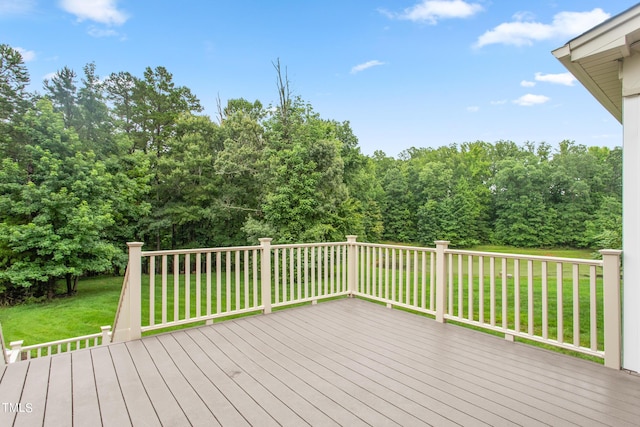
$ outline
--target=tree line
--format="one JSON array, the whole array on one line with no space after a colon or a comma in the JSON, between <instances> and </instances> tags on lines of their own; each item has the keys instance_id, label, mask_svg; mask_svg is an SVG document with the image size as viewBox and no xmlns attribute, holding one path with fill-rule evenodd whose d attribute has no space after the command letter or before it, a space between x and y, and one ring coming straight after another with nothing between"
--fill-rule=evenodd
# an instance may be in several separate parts
<instances>
[{"instance_id":1,"label":"tree line","mask_svg":"<svg viewBox=\"0 0 640 427\"><path fill-rule=\"evenodd\" d=\"M274 63L278 101L272 106L240 98L219 102L215 119L203 114L200 102L188 87L176 85L170 72L163 67L146 68L140 77L124 71L100 78L93 62L86 65L80 75L66 66L42 84L42 93L28 91L29 73L18 51L0 44L0 296L9 303L27 297L52 297L61 279L71 295L82 275L122 271L127 262L126 241L144 241L147 248L162 249L256 244L258 237L271 237L278 243L343 240L346 234L358 234L361 241L403 241L431 245L435 239L446 239L461 247L490 242L518 246L620 247L621 225L621 148L584 147L565 140L555 150L545 143L519 146L512 142L476 142L437 148L411 148L394 158L378 151L372 156L363 155L349 123L322 118L307 101L290 93L288 76L278 61Z\"/></svg>"}]
</instances>

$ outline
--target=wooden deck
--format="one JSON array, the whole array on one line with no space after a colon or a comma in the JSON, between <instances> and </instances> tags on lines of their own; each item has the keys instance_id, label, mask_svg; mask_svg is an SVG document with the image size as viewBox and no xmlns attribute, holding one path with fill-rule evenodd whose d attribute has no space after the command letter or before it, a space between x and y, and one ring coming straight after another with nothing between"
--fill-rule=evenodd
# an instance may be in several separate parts
<instances>
[{"instance_id":1,"label":"wooden deck","mask_svg":"<svg viewBox=\"0 0 640 427\"><path fill-rule=\"evenodd\" d=\"M143 338L139 340L12 364L0 371L0 426L95 426L99 425L170 426L231 426L374 425L389 426L448 425L546 425L613 426L640 425L640 377L605 368L597 364L484 334L356 299L345 299Z\"/></svg>"}]
</instances>

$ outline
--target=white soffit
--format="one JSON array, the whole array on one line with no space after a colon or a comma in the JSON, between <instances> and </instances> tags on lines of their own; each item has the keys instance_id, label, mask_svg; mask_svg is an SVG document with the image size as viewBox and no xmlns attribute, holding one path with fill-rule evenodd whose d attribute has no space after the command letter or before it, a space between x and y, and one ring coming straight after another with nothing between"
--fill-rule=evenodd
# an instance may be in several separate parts
<instances>
[{"instance_id":1,"label":"white soffit","mask_svg":"<svg viewBox=\"0 0 640 427\"><path fill-rule=\"evenodd\" d=\"M620 79L620 61L633 53L632 45L640 40L640 3L606 21L572 40L563 46L553 51L554 55L618 121L622 123L622 83Z\"/></svg>"}]
</instances>

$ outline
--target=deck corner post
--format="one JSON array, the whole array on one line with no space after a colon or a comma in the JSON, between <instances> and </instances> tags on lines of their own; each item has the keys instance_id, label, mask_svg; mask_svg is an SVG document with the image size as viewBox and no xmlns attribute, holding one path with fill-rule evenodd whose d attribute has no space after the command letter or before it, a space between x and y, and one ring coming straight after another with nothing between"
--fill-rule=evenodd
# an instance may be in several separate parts
<instances>
[{"instance_id":1,"label":"deck corner post","mask_svg":"<svg viewBox=\"0 0 640 427\"><path fill-rule=\"evenodd\" d=\"M9 354L8 363L14 363L21 360L22 347L24 342L23 340L18 340L20 341L13 341L9 343L10 347Z\"/></svg>"},{"instance_id":2,"label":"deck corner post","mask_svg":"<svg viewBox=\"0 0 640 427\"><path fill-rule=\"evenodd\" d=\"M356 243L357 235L346 235L348 248L347 259L347 270L348 274L347 279L349 295L351 297L353 297L357 291L356 276L357 269L356 254Z\"/></svg>"},{"instance_id":3,"label":"deck corner post","mask_svg":"<svg viewBox=\"0 0 640 427\"><path fill-rule=\"evenodd\" d=\"M101 345L107 345L110 343L111 339L111 326L109 325L107 326L102 326L101 329L102 336L101 339Z\"/></svg>"},{"instance_id":4,"label":"deck corner post","mask_svg":"<svg viewBox=\"0 0 640 427\"><path fill-rule=\"evenodd\" d=\"M142 242L128 242L129 254L129 281L125 295L128 300L128 318L129 322L128 329L128 340L135 340L141 338L141 289L142 285L141 281L142 275Z\"/></svg>"},{"instance_id":5,"label":"deck corner post","mask_svg":"<svg viewBox=\"0 0 640 427\"><path fill-rule=\"evenodd\" d=\"M447 307L446 271L446 256L445 252L448 247L449 241L440 240L435 241L436 249L436 321L443 323L445 322L445 314Z\"/></svg>"},{"instance_id":6,"label":"deck corner post","mask_svg":"<svg viewBox=\"0 0 640 427\"><path fill-rule=\"evenodd\" d=\"M261 247L261 296L264 314L268 314L272 312L271 301L272 298L271 293L271 246L272 238L260 238L259 240Z\"/></svg>"},{"instance_id":7,"label":"deck corner post","mask_svg":"<svg viewBox=\"0 0 640 427\"><path fill-rule=\"evenodd\" d=\"M621 286L620 269L620 260L622 251L606 249L599 251L603 258L603 276L604 310L604 335L605 357L605 366L610 368L619 370L621 367L621 349L622 345L621 336L621 305L620 290Z\"/></svg>"}]
</instances>

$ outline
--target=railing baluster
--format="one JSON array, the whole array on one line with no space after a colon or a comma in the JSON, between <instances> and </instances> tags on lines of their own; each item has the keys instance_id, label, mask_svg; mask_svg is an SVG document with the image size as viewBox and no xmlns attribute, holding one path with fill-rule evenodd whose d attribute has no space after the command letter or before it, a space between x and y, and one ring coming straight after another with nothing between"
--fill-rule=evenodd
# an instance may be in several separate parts
<instances>
[{"instance_id":1,"label":"railing baluster","mask_svg":"<svg viewBox=\"0 0 640 427\"><path fill-rule=\"evenodd\" d=\"M244 276L243 280L244 284L244 304L243 308L249 308L250 295L249 286L250 281L249 266L250 266L249 251L245 249L244 252L243 264L244 268Z\"/></svg>"},{"instance_id":2,"label":"railing baluster","mask_svg":"<svg viewBox=\"0 0 640 427\"><path fill-rule=\"evenodd\" d=\"M573 342L575 346L580 346L580 303L579 280L579 264L573 264Z\"/></svg>"},{"instance_id":3,"label":"railing baluster","mask_svg":"<svg viewBox=\"0 0 640 427\"><path fill-rule=\"evenodd\" d=\"M279 261L279 254L280 250L276 247L274 250L274 274L275 296L275 300L274 300L276 304L280 302L280 285L279 272L280 268Z\"/></svg>"},{"instance_id":4,"label":"railing baluster","mask_svg":"<svg viewBox=\"0 0 640 427\"><path fill-rule=\"evenodd\" d=\"M457 258L458 276L458 313L458 317L463 318L463 298L464 294L463 283L464 279L463 274L463 257L460 253Z\"/></svg>"},{"instance_id":5,"label":"railing baluster","mask_svg":"<svg viewBox=\"0 0 640 427\"><path fill-rule=\"evenodd\" d=\"M435 308L435 272L436 268L435 265L435 254L430 252L430 296L429 309L433 311Z\"/></svg>"},{"instance_id":6,"label":"railing baluster","mask_svg":"<svg viewBox=\"0 0 640 427\"><path fill-rule=\"evenodd\" d=\"M548 339L548 268L547 261L542 261L542 335L544 339Z\"/></svg>"},{"instance_id":7,"label":"railing baluster","mask_svg":"<svg viewBox=\"0 0 640 427\"><path fill-rule=\"evenodd\" d=\"M396 302L396 249L392 249L392 261L391 282L391 288L392 286L391 292L391 299Z\"/></svg>"},{"instance_id":8,"label":"railing baluster","mask_svg":"<svg viewBox=\"0 0 640 427\"><path fill-rule=\"evenodd\" d=\"M467 315L468 320L473 321L474 319L474 294L473 263L473 255L467 255L467 260L468 266L467 270L468 280L468 317Z\"/></svg>"},{"instance_id":9,"label":"railing baluster","mask_svg":"<svg viewBox=\"0 0 640 427\"><path fill-rule=\"evenodd\" d=\"M218 314L222 312L222 253L217 251L216 256L216 313Z\"/></svg>"},{"instance_id":10,"label":"railing baluster","mask_svg":"<svg viewBox=\"0 0 640 427\"><path fill-rule=\"evenodd\" d=\"M228 312L232 311L231 304L232 291L231 284L231 251L225 251L225 262L226 272L225 281L226 285L225 289L226 293L226 311Z\"/></svg>"},{"instance_id":11,"label":"railing baluster","mask_svg":"<svg viewBox=\"0 0 640 427\"><path fill-rule=\"evenodd\" d=\"M287 294L287 251L286 249L282 249L282 259L281 263L282 273L281 271L282 279L282 302L284 302L288 301Z\"/></svg>"},{"instance_id":12,"label":"railing baluster","mask_svg":"<svg viewBox=\"0 0 640 427\"><path fill-rule=\"evenodd\" d=\"M302 297L302 277L301 264L302 266L301 254L302 252L300 247L298 247L297 250L297 256L296 260L297 270L297 299L301 299Z\"/></svg>"},{"instance_id":13,"label":"railing baluster","mask_svg":"<svg viewBox=\"0 0 640 427\"><path fill-rule=\"evenodd\" d=\"M596 286L597 278L597 274L596 266L590 266L590 284L589 288L590 292L590 346L591 350L596 351L598 347L597 314L597 291Z\"/></svg>"},{"instance_id":14,"label":"railing baluster","mask_svg":"<svg viewBox=\"0 0 640 427\"><path fill-rule=\"evenodd\" d=\"M211 252L207 252L206 257L206 315L208 316L212 314L212 307L211 303L212 297L211 293L212 281L212 259Z\"/></svg>"},{"instance_id":15,"label":"railing baluster","mask_svg":"<svg viewBox=\"0 0 640 427\"><path fill-rule=\"evenodd\" d=\"M235 267L235 310L239 310L241 303L241 251L237 250L234 257Z\"/></svg>"},{"instance_id":16,"label":"railing baluster","mask_svg":"<svg viewBox=\"0 0 640 427\"><path fill-rule=\"evenodd\" d=\"M324 294L322 295L327 295L329 292L329 264L328 266L329 258L329 248L325 247L323 253L324 251Z\"/></svg>"},{"instance_id":17,"label":"railing baluster","mask_svg":"<svg viewBox=\"0 0 640 427\"><path fill-rule=\"evenodd\" d=\"M330 254L330 284L331 284L330 288L330 292L332 295L335 291L335 253L334 249L336 249L332 246L331 245Z\"/></svg>"},{"instance_id":18,"label":"railing baluster","mask_svg":"<svg viewBox=\"0 0 640 427\"><path fill-rule=\"evenodd\" d=\"M398 278L399 286L399 296L398 301L403 303L404 299L404 282L403 278L404 278L403 272L404 268L404 250L400 250L399 253L399 280Z\"/></svg>"},{"instance_id":19,"label":"railing baluster","mask_svg":"<svg viewBox=\"0 0 640 427\"><path fill-rule=\"evenodd\" d=\"M520 332L521 329L520 314L521 307L520 302L520 259L514 259L513 277L514 279L514 321L515 323L514 328L516 332Z\"/></svg>"},{"instance_id":20,"label":"railing baluster","mask_svg":"<svg viewBox=\"0 0 640 427\"><path fill-rule=\"evenodd\" d=\"M385 247L384 264L384 298L389 301L390 295L390 262L389 249Z\"/></svg>"},{"instance_id":21,"label":"railing baluster","mask_svg":"<svg viewBox=\"0 0 640 427\"><path fill-rule=\"evenodd\" d=\"M479 279L479 321L480 323L484 323L484 295L485 297L484 288L484 257L479 255L478 260L478 265L479 273L478 271Z\"/></svg>"},{"instance_id":22,"label":"railing baluster","mask_svg":"<svg viewBox=\"0 0 640 427\"><path fill-rule=\"evenodd\" d=\"M534 335L534 300L533 277L533 261L528 259L527 266L527 275L528 297L528 335Z\"/></svg>"},{"instance_id":23,"label":"railing baluster","mask_svg":"<svg viewBox=\"0 0 640 427\"><path fill-rule=\"evenodd\" d=\"M447 262L448 272L447 284L448 294L448 307L447 314L454 316L454 293L455 281L454 283L453 254L446 254L447 258L448 258Z\"/></svg>"},{"instance_id":24,"label":"railing baluster","mask_svg":"<svg viewBox=\"0 0 640 427\"><path fill-rule=\"evenodd\" d=\"M563 263L556 263L556 273L557 315L557 340L560 344L564 342L564 328L563 297Z\"/></svg>"},{"instance_id":25,"label":"railing baluster","mask_svg":"<svg viewBox=\"0 0 640 427\"><path fill-rule=\"evenodd\" d=\"M316 262L315 255L315 247L312 247L311 250L311 261L310 259L311 265L311 296L313 299L316 295L316 277L315 266Z\"/></svg>"},{"instance_id":26,"label":"railing baluster","mask_svg":"<svg viewBox=\"0 0 640 427\"><path fill-rule=\"evenodd\" d=\"M495 257L490 257L490 263L489 267L490 271L490 322L491 326L495 326L496 322L496 309L495 305L496 301L495 284Z\"/></svg>"},{"instance_id":27,"label":"railing baluster","mask_svg":"<svg viewBox=\"0 0 640 427\"><path fill-rule=\"evenodd\" d=\"M173 300L174 308L174 321L178 321L179 319L179 278L179 255L175 253L174 258L173 267L174 289L174 302Z\"/></svg>"},{"instance_id":28,"label":"railing baluster","mask_svg":"<svg viewBox=\"0 0 640 427\"><path fill-rule=\"evenodd\" d=\"M167 312L168 302L167 279L168 275L167 260L167 255L162 255L162 279L161 277L162 294L161 311L162 323L167 323Z\"/></svg>"},{"instance_id":29,"label":"railing baluster","mask_svg":"<svg viewBox=\"0 0 640 427\"><path fill-rule=\"evenodd\" d=\"M411 251L407 250L406 253L406 273L405 278L406 276L405 291L405 304L411 304L410 297L411 299L411 282L410 278L411 266L411 257L410 255Z\"/></svg>"},{"instance_id":30,"label":"railing baluster","mask_svg":"<svg viewBox=\"0 0 640 427\"><path fill-rule=\"evenodd\" d=\"M185 319L190 319L190 254L185 254L184 266L185 282Z\"/></svg>"},{"instance_id":31,"label":"railing baluster","mask_svg":"<svg viewBox=\"0 0 640 427\"><path fill-rule=\"evenodd\" d=\"M371 247L365 247L364 250L364 259L363 259L365 266L365 274L364 276L365 280L365 284L364 288L367 295L371 295L371 278L370 259L371 255L370 251Z\"/></svg>"},{"instance_id":32,"label":"railing baluster","mask_svg":"<svg viewBox=\"0 0 640 427\"><path fill-rule=\"evenodd\" d=\"M258 301L258 259L259 253L257 249L254 249L252 254L253 270L253 307L259 306Z\"/></svg>"},{"instance_id":33,"label":"railing baluster","mask_svg":"<svg viewBox=\"0 0 640 427\"><path fill-rule=\"evenodd\" d=\"M155 325L155 291L155 256L151 256L149 259L149 325Z\"/></svg>"},{"instance_id":34,"label":"railing baluster","mask_svg":"<svg viewBox=\"0 0 640 427\"><path fill-rule=\"evenodd\" d=\"M308 257L308 252L309 252L307 247L305 247L304 250L304 297L307 298L309 297L309 273L308 266L309 268Z\"/></svg>"},{"instance_id":35,"label":"railing baluster","mask_svg":"<svg viewBox=\"0 0 640 427\"><path fill-rule=\"evenodd\" d=\"M377 272L376 261L377 257L376 256L376 252L375 248L371 248L372 255L371 260L371 264L370 268L371 272L371 282L372 280L371 289L371 294L372 296L376 296L376 282Z\"/></svg>"},{"instance_id":36,"label":"railing baluster","mask_svg":"<svg viewBox=\"0 0 640 427\"><path fill-rule=\"evenodd\" d=\"M421 304L420 306L424 309L426 309L426 289L427 285L426 281L427 277L427 270L426 255L427 253L423 251L421 254Z\"/></svg>"},{"instance_id":37,"label":"railing baluster","mask_svg":"<svg viewBox=\"0 0 640 427\"><path fill-rule=\"evenodd\" d=\"M201 302L202 304L201 291L201 254L199 251L196 255L195 267L196 281L196 307L195 314L197 318L201 317Z\"/></svg>"},{"instance_id":38,"label":"railing baluster","mask_svg":"<svg viewBox=\"0 0 640 427\"><path fill-rule=\"evenodd\" d=\"M413 299L412 303L415 307L419 305L418 300L418 251L416 250L414 251L413 252L413 259L414 257L413 264Z\"/></svg>"},{"instance_id":39,"label":"railing baluster","mask_svg":"<svg viewBox=\"0 0 640 427\"><path fill-rule=\"evenodd\" d=\"M507 287L507 259L502 257L502 266L501 283L502 289L501 287L502 293L501 303L502 309L502 327L507 330L508 326L508 310Z\"/></svg>"}]
</instances>

